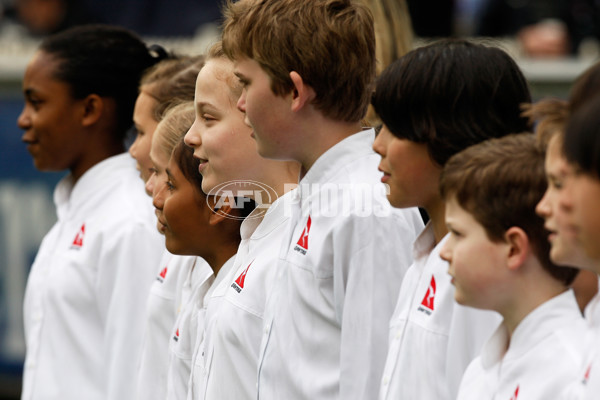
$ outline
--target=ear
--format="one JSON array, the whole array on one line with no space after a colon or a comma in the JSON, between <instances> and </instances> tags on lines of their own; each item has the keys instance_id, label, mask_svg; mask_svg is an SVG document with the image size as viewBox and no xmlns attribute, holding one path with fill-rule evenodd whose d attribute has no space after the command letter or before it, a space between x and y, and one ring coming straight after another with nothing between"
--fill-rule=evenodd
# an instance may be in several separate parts
<instances>
[{"instance_id":1,"label":"ear","mask_svg":"<svg viewBox=\"0 0 600 400\"><path fill-rule=\"evenodd\" d=\"M103 113L105 106L103 99L99 96L95 94L89 94L83 101L83 108L84 106L82 121L83 126L90 126L94 124L99 120Z\"/></svg>"},{"instance_id":2,"label":"ear","mask_svg":"<svg viewBox=\"0 0 600 400\"><path fill-rule=\"evenodd\" d=\"M302 109L306 105L311 103L316 96L316 94L313 88L305 83L300 75L296 71L290 72L290 77L293 83L294 87L292 94L292 100L291 107L292 111L296 112Z\"/></svg>"},{"instance_id":3,"label":"ear","mask_svg":"<svg viewBox=\"0 0 600 400\"><path fill-rule=\"evenodd\" d=\"M230 219L232 208L230 204L225 204L217 208L214 208L210 214L209 219L209 223L212 227L216 225L227 219Z\"/></svg>"},{"instance_id":4,"label":"ear","mask_svg":"<svg viewBox=\"0 0 600 400\"><path fill-rule=\"evenodd\" d=\"M505 239L508 245L507 265L510 270L517 270L524 264L530 252L530 245L528 236L523 229L516 227L510 227L505 234Z\"/></svg>"}]
</instances>

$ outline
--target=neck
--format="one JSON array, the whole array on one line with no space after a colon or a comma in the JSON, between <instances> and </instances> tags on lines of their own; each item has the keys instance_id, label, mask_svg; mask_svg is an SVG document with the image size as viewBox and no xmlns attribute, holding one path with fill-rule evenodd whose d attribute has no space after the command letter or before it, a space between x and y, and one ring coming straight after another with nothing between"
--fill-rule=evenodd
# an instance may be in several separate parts
<instances>
[{"instance_id":1,"label":"neck","mask_svg":"<svg viewBox=\"0 0 600 400\"><path fill-rule=\"evenodd\" d=\"M434 234L436 244L439 243L448 232L445 221L445 203L441 199L437 198L428 205L424 207L428 214L430 219Z\"/></svg>"},{"instance_id":2,"label":"neck","mask_svg":"<svg viewBox=\"0 0 600 400\"><path fill-rule=\"evenodd\" d=\"M221 268L230 258L236 254L239 245L239 241L234 241L230 242L224 243L214 250L217 250L212 254L205 257L203 256L204 260L209 264L215 276L217 275Z\"/></svg>"},{"instance_id":3,"label":"neck","mask_svg":"<svg viewBox=\"0 0 600 400\"><path fill-rule=\"evenodd\" d=\"M268 207L274 201L297 186L298 178L300 169L300 165L294 161L277 161L269 160L274 165L270 165L264 169L266 172L259 180L262 185L256 188L256 194L252 197L258 206Z\"/></svg>"},{"instance_id":4,"label":"neck","mask_svg":"<svg viewBox=\"0 0 600 400\"><path fill-rule=\"evenodd\" d=\"M504 322L511 337L518 326L523 320L528 315L538 307L549 300L559 295L565 291L567 287L547 273L539 263L534 255L530 255L522 267L514 273L519 274L514 286L514 296L510 296L509 304L496 310L504 317Z\"/></svg>"},{"instance_id":5,"label":"neck","mask_svg":"<svg viewBox=\"0 0 600 400\"><path fill-rule=\"evenodd\" d=\"M332 120L322 117L311 127L303 130L303 134L307 135L303 137L305 145L299 148L303 151L296 159L301 163L300 180L306 174L318 159L326 152L340 142L363 129L359 121L351 123Z\"/></svg>"},{"instance_id":6,"label":"neck","mask_svg":"<svg viewBox=\"0 0 600 400\"><path fill-rule=\"evenodd\" d=\"M121 153L125 151L124 145L120 143L104 143L100 145L92 142L87 147L87 149L83 155L76 164L73 165L69 168L74 184L80 179L82 175L94 166L106 159ZM103 135L110 135L106 131Z\"/></svg>"}]
</instances>

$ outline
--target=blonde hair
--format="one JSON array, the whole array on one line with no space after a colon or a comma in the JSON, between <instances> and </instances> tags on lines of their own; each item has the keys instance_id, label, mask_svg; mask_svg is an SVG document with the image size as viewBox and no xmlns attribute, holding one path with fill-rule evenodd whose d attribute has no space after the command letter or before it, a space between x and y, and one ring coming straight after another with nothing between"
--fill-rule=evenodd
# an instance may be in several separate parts
<instances>
[{"instance_id":1,"label":"blonde hair","mask_svg":"<svg viewBox=\"0 0 600 400\"><path fill-rule=\"evenodd\" d=\"M368 7L373 15L374 23L376 46L376 57L377 61L376 70L378 76L389 64L402 56L412 50L413 44L413 35L412 24L406 0L360 0L361 3Z\"/></svg>"},{"instance_id":2,"label":"blonde hair","mask_svg":"<svg viewBox=\"0 0 600 400\"><path fill-rule=\"evenodd\" d=\"M376 75L379 76L384 69L394 61L406 54L413 48L413 36L412 24L406 0L360 0L359 2L367 6L373 15L374 23L376 47L375 51L376 55ZM379 126L381 122L371 105L369 105L363 124L371 126Z\"/></svg>"},{"instance_id":3,"label":"blonde hair","mask_svg":"<svg viewBox=\"0 0 600 400\"><path fill-rule=\"evenodd\" d=\"M174 148L183 138L192 125L195 119L195 114L194 103L191 101L175 104L165 111L163 119L158 124L153 137L153 144L156 144L156 149L167 159L169 159Z\"/></svg>"},{"instance_id":4,"label":"blonde hair","mask_svg":"<svg viewBox=\"0 0 600 400\"><path fill-rule=\"evenodd\" d=\"M147 71L143 76L140 82L140 92L146 93L157 101L153 111L153 117L157 122L163 118L165 111L175 104L188 101L193 101L195 92L196 77L204 64L204 56L181 56L174 59L167 59L160 62Z\"/></svg>"}]
</instances>

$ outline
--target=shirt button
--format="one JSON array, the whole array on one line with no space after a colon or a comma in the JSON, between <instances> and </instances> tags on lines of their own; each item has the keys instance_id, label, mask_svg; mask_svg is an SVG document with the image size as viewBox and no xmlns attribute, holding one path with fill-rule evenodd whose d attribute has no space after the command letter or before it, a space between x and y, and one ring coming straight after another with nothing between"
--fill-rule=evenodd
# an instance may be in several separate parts
<instances>
[{"instance_id":1,"label":"shirt button","mask_svg":"<svg viewBox=\"0 0 600 400\"><path fill-rule=\"evenodd\" d=\"M402 331L398 330L395 336L395 339L398 340L400 339L402 335Z\"/></svg>"},{"instance_id":2,"label":"shirt button","mask_svg":"<svg viewBox=\"0 0 600 400\"><path fill-rule=\"evenodd\" d=\"M383 379L383 385L386 385L387 386L389 382L389 378L388 376L384 376Z\"/></svg>"}]
</instances>

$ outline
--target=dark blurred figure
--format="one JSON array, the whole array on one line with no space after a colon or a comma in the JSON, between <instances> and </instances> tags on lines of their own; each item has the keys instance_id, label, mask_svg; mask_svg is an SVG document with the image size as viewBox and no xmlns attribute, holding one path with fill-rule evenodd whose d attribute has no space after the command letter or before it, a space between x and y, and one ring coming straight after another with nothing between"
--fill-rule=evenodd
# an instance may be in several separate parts
<instances>
[{"instance_id":1,"label":"dark blurred figure","mask_svg":"<svg viewBox=\"0 0 600 400\"><path fill-rule=\"evenodd\" d=\"M454 30L455 0L407 0L413 28L415 35L419 37L444 37L453 36Z\"/></svg>"},{"instance_id":2,"label":"dark blurred figure","mask_svg":"<svg viewBox=\"0 0 600 400\"><path fill-rule=\"evenodd\" d=\"M33 36L43 36L55 33L76 25L97 22L97 20L92 16L84 2L80 0L15 0L12 9L7 9L7 14L23 25Z\"/></svg>"},{"instance_id":3,"label":"dark blurred figure","mask_svg":"<svg viewBox=\"0 0 600 400\"><path fill-rule=\"evenodd\" d=\"M142 36L169 37L179 36L186 37L194 36L204 24L220 22L221 15L220 8L222 0L12 0L5 5L4 15L23 25L31 35L40 36L49 35L73 26L91 23L102 23L124 27L133 31Z\"/></svg>"},{"instance_id":4,"label":"dark blurred figure","mask_svg":"<svg viewBox=\"0 0 600 400\"><path fill-rule=\"evenodd\" d=\"M220 5L224 0L97 0L78 0L85 3L94 16L104 23L122 26L132 30L143 36L193 36L201 25L209 23L218 23L221 17Z\"/></svg>"},{"instance_id":5,"label":"dark blurred figure","mask_svg":"<svg viewBox=\"0 0 600 400\"><path fill-rule=\"evenodd\" d=\"M525 53L532 56L562 56L576 53L582 40L587 37L599 37L600 4L594 0L481 0L484 2L475 34L481 36L516 36L523 47Z\"/></svg>"}]
</instances>

